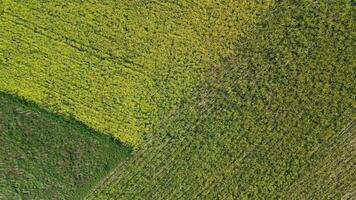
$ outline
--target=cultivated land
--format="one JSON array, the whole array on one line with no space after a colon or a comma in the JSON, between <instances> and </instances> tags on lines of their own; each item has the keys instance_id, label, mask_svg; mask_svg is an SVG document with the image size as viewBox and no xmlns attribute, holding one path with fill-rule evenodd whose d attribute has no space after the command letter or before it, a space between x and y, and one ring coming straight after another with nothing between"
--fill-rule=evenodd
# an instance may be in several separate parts
<instances>
[{"instance_id":1,"label":"cultivated land","mask_svg":"<svg viewBox=\"0 0 356 200\"><path fill-rule=\"evenodd\" d=\"M354 9L348 2L329 2L292 3L286 2L278 4L252 32L238 42L235 55L214 68L206 75L206 79L196 91L194 96L187 97L172 117L165 119L149 141L138 150L132 158L118 167L116 171L99 186L90 199L340 199L345 195L352 195L356 188L356 161L354 108L356 89L354 78L356 72L353 57L352 35L350 31L355 29L352 18ZM351 122L350 126L346 131L342 130Z\"/></svg>"},{"instance_id":2,"label":"cultivated land","mask_svg":"<svg viewBox=\"0 0 356 200\"><path fill-rule=\"evenodd\" d=\"M0 93L0 199L8 200L27 199L81 199L112 169L120 162L129 156L131 150L111 138L107 136L93 131L73 120L53 115L39 108L33 104L11 96L6 94Z\"/></svg>"},{"instance_id":3,"label":"cultivated land","mask_svg":"<svg viewBox=\"0 0 356 200\"><path fill-rule=\"evenodd\" d=\"M230 55L234 47L234 42L252 27L260 14L271 5L270 0L260 4L256 1L240 1L230 0L223 4L207 1L197 1L185 0L178 3L170 2L132 0L118 1L55 1L51 2L38 0L24 1L8 1L5 7L0 22L0 61L2 68L0 72L0 89L20 95L54 111L72 114L75 118L100 131L111 134L134 146L140 143L146 133L151 133L153 126L186 95L190 93L197 80L204 76L203 71L219 62L220 58Z\"/></svg>"},{"instance_id":4,"label":"cultivated land","mask_svg":"<svg viewBox=\"0 0 356 200\"><path fill-rule=\"evenodd\" d=\"M33 1L6 1L0 10L0 90L24 97L51 111L71 116L96 130L115 136L135 149L129 159L120 163L104 178L99 181L86 181L97 185L89 192L83 193L87 199L303 199L352 199L356 190L356 125L355 117L356 87L356 71L354 55L355 6L348 0L330 1L294 0L278 1L249 1L245 0L217 1L194 0L170 1L70 1L59 0L50 2L37 0ZM4 188L10 188L8 181ZM96 151L94 146L90 151Z\"/></svg>"}]
</instances>

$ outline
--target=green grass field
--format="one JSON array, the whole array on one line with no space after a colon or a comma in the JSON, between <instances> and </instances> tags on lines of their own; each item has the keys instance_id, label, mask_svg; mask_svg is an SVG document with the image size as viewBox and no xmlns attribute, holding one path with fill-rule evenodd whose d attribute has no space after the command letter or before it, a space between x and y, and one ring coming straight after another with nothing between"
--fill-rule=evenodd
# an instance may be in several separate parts
<instances>
[{"instance_id":1,"label":"green grass field","mask_svg":"<svg viewBox=\"0 0 356 200\"><path fill-rule=\"evenodd\" d=\"M93 131L85 126L73 120L52 114L39 108L34 104L6 94L0 93L0 199L5 200L30 199L81 199L85 195L120 162L121 162L129 156L131 150L109 137Z\"/></svg>"},{"instance_id":2,"label":"green grass field","mask_svg":"<svg viewBox=\"0 0 356 200\"><path fill-rule=\"evenodd\" d=\"M14 199L43 197L47 199L97 199L101 200L196 199L353 199L356 191L356 109L355 16L355 7L352 1L276 0L261 1L237 0L216 1L212 0L179 0L69 1L16 0L3 2L0 17L0 90L34 102L29 105L17 99L15 106L38 109L35 104L49 111L40 111L42 117L31 130L37 132L35 136L29 137L17 121L11 123L15 132L1 146L11 148L6 153L15 152L9 162L3 157L6 174L11 172L11 162L22 164L12 137L26 144L26 149L35 152L51 151L58 160L64 159L68 166L79 163L77 168L67 168L58 174L44 174L44 168L58 162L48 158L41 161L39 166L31 168L36 158L28 157L22 176L41 175L42 179L30 179L19 176L6 176L0 186L0 200L2 193ZM68 160L68 152L74 152L73 145L87 156ZM121 162L130 152L129 148L112 141L107 135L111 135L134 149L129 158ZM7 112L1 115L6 119L18 119L23 112ZM57 188L54 194L46 192L42 187ZM62 131L53 128L48 121L55 121ZM18 98L5 95L3 99L7 102ZM75 188L70 185L79 182L86 186ZM88 145L92 140L101 141L98 145ZM0 109L8 110L6 103ZM97 176L89 179L88 173ZM12 182L20 184L15 189ZM39 151L39 143L45 145ZM95 172L91 165L98 166ZM27 144L28 139L35 142ZM71 143L64 145L63 140Z\"/></svg>"}]
</instances>

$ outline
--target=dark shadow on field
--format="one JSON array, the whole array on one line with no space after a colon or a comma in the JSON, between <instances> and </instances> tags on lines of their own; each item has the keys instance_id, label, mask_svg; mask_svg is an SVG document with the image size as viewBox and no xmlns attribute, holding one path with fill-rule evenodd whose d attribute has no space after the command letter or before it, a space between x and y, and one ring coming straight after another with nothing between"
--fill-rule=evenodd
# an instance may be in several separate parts
<instances>
[{"instance_id":1,"label":"dark shadow on field","mask_svg":"<svg viewBox=\"0 0 356 200\"><path fill-rule=\"evenodd\" d=\"M36 104L23 98L6 93L0 91L0 199L83 199L97 183L121 162L125 160L130 156L132 149L111 136L96 131L82 123L76 120L71 116L60 115L41 108Z\"/></svg>"}]
</instances>

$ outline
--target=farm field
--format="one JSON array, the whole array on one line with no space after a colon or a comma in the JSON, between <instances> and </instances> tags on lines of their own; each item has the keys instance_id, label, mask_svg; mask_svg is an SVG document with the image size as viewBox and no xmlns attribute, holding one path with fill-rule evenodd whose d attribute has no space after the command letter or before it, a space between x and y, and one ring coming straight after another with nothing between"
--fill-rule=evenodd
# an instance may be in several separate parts
<instances>
[{"instance_id":1,"label":"farm field","mask_svg":"<svg viewBox=\"0 0 356 200\"><path fill-rule=\"evenodd\" d=\"M167 119L158 127L150 140L138 150L132 158L118 167L116 172L102 182L88 199L340 199L346 195L353 195L356 188L356 138L354 105L356 88L354 79L356 71L353 58L352 36L348 30L354 29L354 23L349 17L353 9L350 4L340 2L311 4L312 3L281 3L260 22L252 32L238 42L235 55L223 62L205 75L206 79L192 96L186 98L174 116ZM343 130L350 123L350 128Z\"/></svg>"},{"instance_id":2,"label":"farm field","mask_svg":"<svg viewBox=\"0 0 356 200\"><path fill-rule=\"evenodd\" d=\"M121 144L107 136L93 131L73 120L51 114L39 108L32 103L16 98L4 93L0 93L0 200L6 200L29 199L80 199L87 194L98 181L108 174L108 172L129 156L131 149Z\"/></svg>"},{"instance_id":3,"label":"farm field","mask_svg":"<svg viewBox=\"0 0 356 200\"><path fill-rule=\"evenodd\" d=\"M234 0L219 1L209 0L170 0L78 1L13 0L0 2L0 92L0 119L0 176L0 199L118 199L155 199L353 199L356 191L356 72L354 36L355 24L355 7L352 1Z\"/></svg>"},{"instance_id":4,"label":"farm field","mask_svg":"<svg viewBox=\"0 0 356 200\"><path fill-rule=\"evenodd\" d=\"M207 68L218 63L220 58L228 56L232 51L236 38L241 37L258 20L258 14L267 9L271 4L269 0L262 3L255 1L228 1L223 4L207 1L193 1L187 0L176 3L172 1L165 2L132 0L122 1L56 1L50 2L39 0L25 1L8 1L4 6L0 24L0 50L1 54L0 89L22 96L56 112L70 114L80 121L102 132L111 134L119 138L124 142L135 146L142 142L145 134L151 132L154 126L165 115L176 106L183 97L191 92L197 80L201 78Z\"/></svg>"}]
</instances>

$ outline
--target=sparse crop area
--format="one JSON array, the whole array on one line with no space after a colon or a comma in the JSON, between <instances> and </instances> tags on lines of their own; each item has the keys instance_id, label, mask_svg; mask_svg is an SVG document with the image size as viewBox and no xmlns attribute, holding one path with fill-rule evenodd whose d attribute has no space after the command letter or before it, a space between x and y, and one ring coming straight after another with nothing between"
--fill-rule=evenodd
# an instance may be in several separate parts
<instances>
[{"instance_id":1,"label":"sparse crop area","mask_svg":"<svg viewBox=\"0 0 356 200\"><path fill-rule=\"evenodd\" d=\"M353 199L356 191L356 106L355 19L355 6L352 1L234 0L219 1L209 0L172 0L76 1L13 0L0 3L0 91L7 92L0 97L0 151L1 174L0 187L0 199L58 199L126 200L168 199ZM19 170L12 170L11 165L18 166ZM125 145L113 140L111 136L119 140ZM33 103L18 99L16 95ZM53 157L42 157L50 153Z\"/></svg>"}]
</instances>

